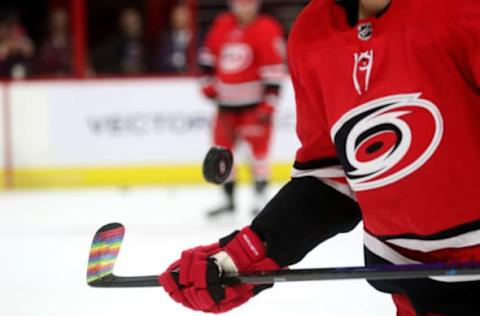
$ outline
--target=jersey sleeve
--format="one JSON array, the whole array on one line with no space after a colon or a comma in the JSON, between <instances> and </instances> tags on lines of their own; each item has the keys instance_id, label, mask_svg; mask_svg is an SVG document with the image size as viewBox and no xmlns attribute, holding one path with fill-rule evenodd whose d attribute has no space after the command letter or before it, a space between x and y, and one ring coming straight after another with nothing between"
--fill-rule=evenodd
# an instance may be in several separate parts
<instances>
[{"instance_id":1,"label":"jersey sleeve","mask_svg":"<svg viewBox=\"0 0 480 316\"><path fill-rule=\"evenodd\" d=\"M480 2L477 1L471 9L471 13L467 16L465 25L466 31L470 34L470 38L466 42L467 47L469 54L470 67L475 78L478 87L480 88Z\"/></svg>"},{"instance_id":2,"label":"jersey sleeve","mask_svg":"<svg viewBox=\"0 0 480 316\"><path fill-rule=\"evenodd\" d=\"M259 76L265 88L265 97L267 102L273 105L278 104L278 98L282 81L286 78L288 72L286 64L286 44L282 28L276 21L270 18L264 17L262 21L262 26L259 30L259 35L257 39L256 51L255 52L258 65Z\"/></svg>"},{"instance_id":3,"label":"jersey sleeve","mask_svg":"<svg viewBox=\"0 0 480 316\"><path fill-rule=\"evenodd\" d=\"M457 58L461 65L465 65L467 74L476 84L480 89L480 3L476 0L466 0L461 3L458 13L454 19L453 17L455 29L453 31L459 42L458 47L459 50Z\"/></svg>"},{"instance_id":4,"label":"jersey sleeve","mask_svg":"<svg viewBox=\"0 0 480 316\"><path fill-rule=\"evenodd\" d=\"M275 84L280 83L282 79L284 79L287 71L286 62L286 46L283 32L280 25L273 20L264 18L262 25L263 26L257 30L262 33L258 35L256 49L256 56L259 67L260 76L265 83Z\"/></svg>"},{"instance_id":5,"label":"jersey sleeve","mask_svg":"<svg viewBox=\"0 0 480 316\"><path fill-rule=\"evenodd\" d=\"M299 62L301 59L300 55L296 53L296 48L289 45L289 66L295 92L297 125L296 130L301 146L296 153L296 157L292 172L292 178L298 178L311 176L316 178L351 198L355 198L354 194L347 182L345 173L337 156L335 147L330 137L321 96L321 92L318 87L313 87L312 82L316 82L307 76L308 69Z\"/></svg>"},{"instance_id":6,"label":"jersey sleeve","mask_svg":"<svg viewBox=\"0 0 480 316\"><path fill-rule=\"evenodd\" d=\"M198 62L200 70L203 75L209 76L213 76L215 71L216 66L219 52L220 34L227 18L227 16L220 15L222 16L217 17L208 31L199 52Z\"/></svg>"}]
</instances>

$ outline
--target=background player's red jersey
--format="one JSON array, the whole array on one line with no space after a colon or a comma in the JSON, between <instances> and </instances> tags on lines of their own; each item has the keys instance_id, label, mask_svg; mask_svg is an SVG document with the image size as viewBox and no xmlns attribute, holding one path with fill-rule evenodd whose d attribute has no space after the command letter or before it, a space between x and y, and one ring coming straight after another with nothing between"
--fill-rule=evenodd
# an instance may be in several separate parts
<instances>
[{"instance_id":1,"label":"background player's red jersey","mask_svg":"<svg viewBox=\"0 0 480 316\"><path fill-rule=\"evenodd\" d=\"M286 68L284 64L285 52L283 34L281 27L274 19L264 15L260 15L251 23L244 27L240 26L232 13L226 13L219 16L215 21L208 34L200 56L200 65L214 68L213 76L216 80L214 86L217 92L216 101L223 106L241 106L257 104L264 101L267 85L279 85L286 72Z\"/></svg>"},{"instance_id":2,"label":"background player's red jersey","mask_svg":"<svg viewBox=\"0 0 480 316\"><path fill-rule=\"evenodd\" d=\"M479 196L480 158L480 2L476 1L401 0L391 2L389 8L378 17L360 21L355 29L348 25L343 8L331 1L317 0L311 3L297 21L289 42L290 69L296 92L298 125L297 129L302 145L297 154L293 177L313 176L357 198L362 210L366 232L365 243L368 250L391 263L412 263L420 261L447 261L480 260L480 200Z\"/></svg>"}]
</instances>

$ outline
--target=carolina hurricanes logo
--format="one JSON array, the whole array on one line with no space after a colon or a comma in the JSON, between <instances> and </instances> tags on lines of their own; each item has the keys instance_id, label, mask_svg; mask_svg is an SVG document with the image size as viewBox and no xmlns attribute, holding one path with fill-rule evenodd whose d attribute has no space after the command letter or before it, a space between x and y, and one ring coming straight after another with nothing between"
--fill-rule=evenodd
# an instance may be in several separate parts
<instances>
[{"instance_id":1,"label":"carolina hurricanes logo","mask_svg":"<svg viewBox=\"0 0 480 316\"><path fill-rule=\"evenodd\" d=\"M415 171L428 161L437 148L443 135L443 121L439 110L432 102L420 98L421 93L390 96L372 101L357 107L344 115L336 122L331 131L332 138L336 145L339 157L343 165L352 188L357 191L373 189L393 183L407 176Z\"/></svg>"},{"instance_id":2,"label":"carolina hurricanes logo","mask_svg":"<svg viewBox=\"0 0 480 316\"><path fill-rule=\"evenodd\" d=\"M232 73L239 72L245 69L251 65L253 58L253 54L251 48L247 44L239 43L234 43L232 44L228 44L223 47L221 51L220 58L220 68L223 72L228 73Z\"/></svg>"}]
</instances>

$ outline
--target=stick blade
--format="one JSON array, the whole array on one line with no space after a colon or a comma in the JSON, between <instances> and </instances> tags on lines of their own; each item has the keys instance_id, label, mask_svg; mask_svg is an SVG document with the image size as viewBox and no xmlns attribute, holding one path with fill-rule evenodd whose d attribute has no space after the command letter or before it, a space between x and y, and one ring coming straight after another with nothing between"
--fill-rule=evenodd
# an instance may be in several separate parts
<instances>
[{"instance_id":1,"label":"stick blade","mask_svg":"<svg viewBox=\"0 0 480 316\"><path fill-rule=\"evenodd\" d=\"M103 226L97 231L93 239L90 251L87 272L87 282L89 286L94 286L101 281L107 279L113 275L113 270L117 256L118 256L125 232L125 227L119 223L111 223Z\"/></svg>"}]
</instances>

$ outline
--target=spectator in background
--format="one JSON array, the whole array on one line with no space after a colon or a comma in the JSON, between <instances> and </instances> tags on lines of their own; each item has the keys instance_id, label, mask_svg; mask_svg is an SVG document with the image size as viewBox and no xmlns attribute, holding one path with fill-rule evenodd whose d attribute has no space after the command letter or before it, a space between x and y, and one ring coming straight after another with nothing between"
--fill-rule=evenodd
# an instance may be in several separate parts
<instances>
[{"instance_id":1,"label":"spectator in background","mask_svg":"<svg viewBox=\"0 0 480 316\"><path fill-rule=\"evenodd\" d=\"M21 24L17 14L11 13L4 18L0 20L0 77L13 78L24 78L27 74L29 62L34 52L34 46L32 41L27 35L25 28Z\"/></svg>"},{"instance_id":2,"label":"spectator in background","mask_svg":"<svg viewBox=\"0 0 480 316\"><path fill-rule=\"evenodd\" d=\"M72 53L69 29L69 19L68 12L63 8L56 8L49 14L48 34L41 44L38 56L36 62L36 73L40 74L57 75L68 75L72 73Z\"/></svg>"},{"instance_id":3,"label":"spectator in background","mask_svg":"<svg viewBox=\"0 0 480 316\"><path fill-rule=\"evenodd\" d=\"M95 72L107 74L140 74L145 71L146 59L145 44L143 32L143 22L140 13L135 8L127 8L120 13L119 20L120 33L114 35L95 51L93 55L93 63L95 68Z\"/></svg>"},{"instance_id":4,"label":"spectator in background","mask_svg":"<svg viewBox=\"0 0 480 316\"><path fill-rule=\"evenodd\" d=\"M160 72L186 72L188 68L188 52L189 46L193 37L192 30L192 24L191 13L188 7L185 3L181 2L172 9L170 16L170 27L164 32L162 32L159 45L154 57L153 65L154 69Z\"/></svg>"}]
</instances>

